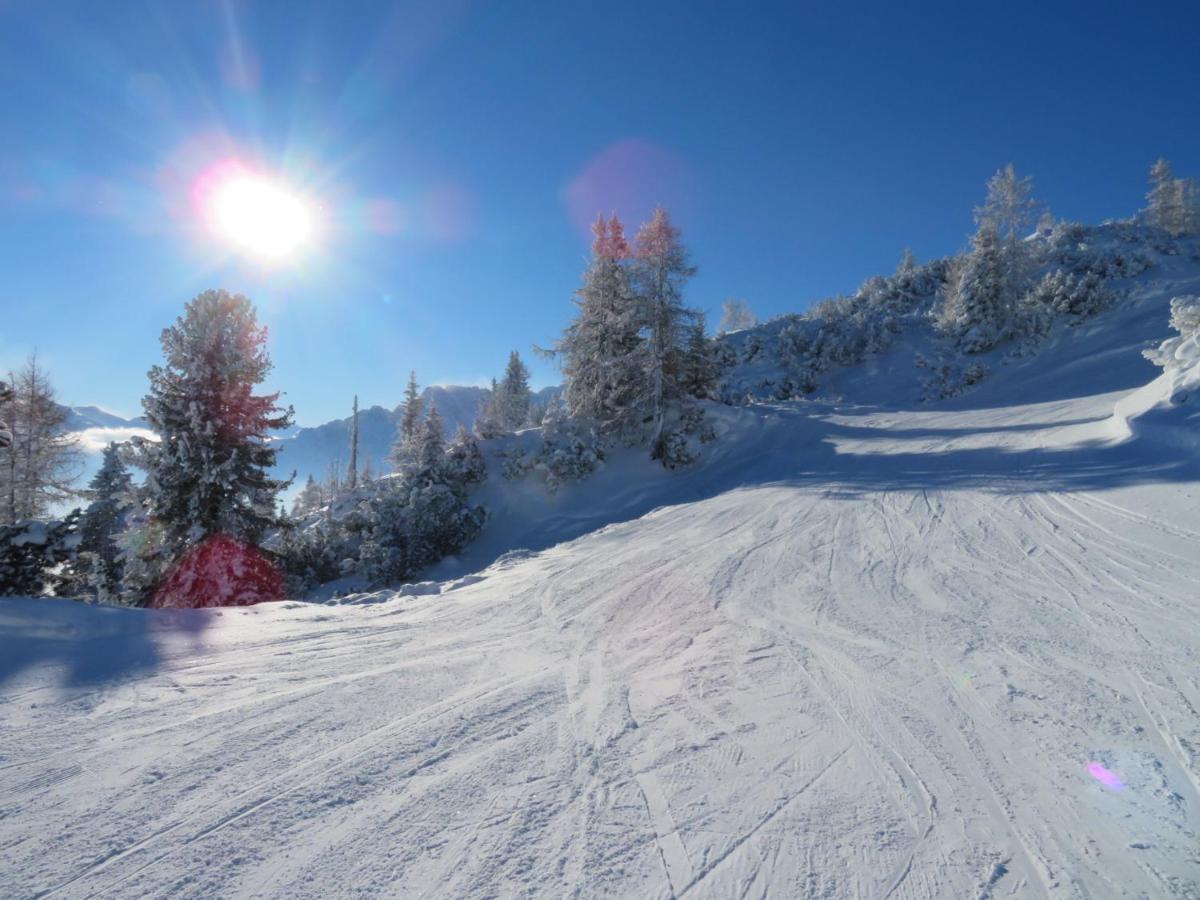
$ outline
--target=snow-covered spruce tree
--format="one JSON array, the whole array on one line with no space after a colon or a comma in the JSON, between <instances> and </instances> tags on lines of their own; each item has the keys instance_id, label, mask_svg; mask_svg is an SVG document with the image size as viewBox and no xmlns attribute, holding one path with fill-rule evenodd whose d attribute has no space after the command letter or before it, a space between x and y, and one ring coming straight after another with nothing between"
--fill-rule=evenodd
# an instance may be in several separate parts
<instances>
[{"instance_id":1,"label":"snow-covered spruce tree","mask_svg":"<svg viewBox=\"0 0 1200 900\"><path fill-rule=\"evenodd\" d=\"M405 395L400 408L400 419L396 436L389 460L396 471L403 465L420 430L422 414L422 402L415 371L412 371L405 391Z\"/></svg>"},{"instance_id":2,"label":"snow-covered spruce tree","mask_svg":"<svg viewBox=\"0 0 1200 900\"><path fill-rule=\"evenodd\" d=\"M718 334L725 334L755 327L758 323L758 319L749 306L746 300L738 298L728 298L723 302L722 311L722 316L718 330Z\"/></svg>"},{"instance_id":3,"label":"snow-covered spruce tree","mask_svg":"<svg viewBox=\"0 0 1200 900\"><path fill-rule=\"evenodd\" d=\"M1195 183L1190 179L1176 179L1168 161L1160 157L1151 169L1149 177L1151 188L1147 195L1147 217L1151 224L1161 228L1173 237L1198 231L1200 212L1197 208L1197 192Z\"/></svg>"},{"instance_id":4,"label":"snow-covered spruce tree","mask_svg":"<svg viewBox=\"0 0 1200 900\"><path fill-rule=\"evenodd\" d=\"M463 484L479 484L487 479L486 463L475 437L460 423L455 436L446 450L446 464L449 476Z\"/></svg>"},{"instance_id":5,"label":"snow-covered spruce tree","mask_svg":"<svg viewBox=\"0 0 1200 900\"><path fill-rule=\"evenodd\" d=\"M530 373L515 349L510 354L503 378L499 382L497 395L495 393L497 411L502 428L507 431L515 431L528 425L529 411L532 394L529 384Z\"/></svg>"},{"instance_id":6,"label":"snow-covered spruce tree","mask_svg":"<svg viewBox=\"0 0 1200 900\"><path fill-rule=\"evenodd\" d=\"M696 398L710 399L715 392L719 374L719 365L717 361L712 340L706 335L706 320L703 312L697 312L691 321L685 324L681 361L680 382L684 396Z\"/></svg>"},{"instance_id":7,"label":"snow-covered spruce tree","mask_svg":"<svg viewBox=\"0 0 1200 900\"><path fill-rule=\"evenodd\" d=\"M354 490L357 486L359 474L358 466L359 427L358 404L357 396L355 394L352 409L350 455L346 478L346 483L349 490Z\"/></svg>"},{"instance_id":8,"label":"snow-covered spruce tree","mask_svg":"<svg viewBox=\"0 0 1200 900\"><path fill-rule=\"evenodd\" d=\"M634 262L632 268L639 322L648 335L642 374L647 384L646 407L651 424L649 443L652 459L666 460L666 426L671 404L683 394L681 383L684 333L686 325L696 314L683 303L684 286L696 271L680 238L680 233L662 207L658 207L650 220L640 228L635 240Z\"/></svg>"},{"instance_id":9,"label":"snow-covered spruce tree","mask_svg":"<svg viewBox=\"0 0 1200 900\"><path fill-rule=\"evenodd\" d=\"M1017 177L1014 167L1010 164L989 179L986 201L975 212L978 229L972 240L973 250L946 287L945 304L939 318L941 327L958 339L963 350L970 353L987 351L1011 335L1019 302L1029 288L1033 269L1033 260L1024 239L1037 218L1041 205L1032 198L1032 177Z\"/></svg>"},{"instance_id":10,"label":"snow-covered spruce tree","mask_svg":"<svg viewBox=\"0 0 1200 900\"><path fill-rule=\"evenodd\" d=\"M614 215L607 220L601 215L593 226L592 258L574 298L577 314L551 352L559 357L565 381L564 400L567 414L578 421L593 423L600 433L624 440L637 440L645 413L644 396L645 342L640 333L639 307L633 293L628 264L630 252L620 220Z\"/></svg>"},{"instance_id":11,"label":"snow-covered spruce tree","mask_svg":"<svg viewBox=\"0 0 1200 900\"><path fill-rule=\"evenodd\" d=\"M141 461L148 475L140 491L144 513L139 551L143 564L132 568L139 573L132 583L128 566L125 589L144 598L152 583L192 547L211 536L222 535L249 547L258 546L267 530L279 524L275 497L289 483L269 476L278 453L268 440L271 431L287 427L292 421L292 409L278 407L279 393L254 393L272 367L265 349L266 330L258 325L253 305L245 296L212 289L192 299L174 325L161 332L164 362L149 371L150 389L142 404L147 420L159 441L141 445Z\"/></svg>"},{"instance_id":12,"label":"snow-covered spruce tree","mask_svg":"<svg viewBox=\"0 0 1200 900\"><path fill-rule=\"evenodd\" d=\"M481 403L473 424L474 433L480 438L486 440L498 437L504 433L498 409L499 397L499 387L497 380L493 377L490 391Z\"/></svg>"},{"instance_id":13,"label":"snow-covered spruce tree","mask_svg":"<svg viewBox=\"0 0 1200 900\"><path fill-rule=\"evenodd\" d=\"M324 491L321 484L317 482L310 472L304 486L293 501L292 513L293 517L302 517L320 508L325 503Z\"/></svg>"},{"instance_id":14,"label":"snow-covered spruce tree","mask_svg":"<svg viewBox=\"0 0 1200 900\"><path fill-rule=\"evenodd\" d=\"M125 529L128 507L132 500L133 481L116 443L110 443L104 450L100 468L89 484L88 495L91 499L80 520L80 574L95 592L97 599L107 601L118 595L122 578L123 568L117 537Z\"/></svg>"},{"instance_id":15,"label":"snow-covered spruce tree","mask_svg":"<svg viewBox=\"0 0 1200 900\"><path fill-rule=\"evenodd\" d=\"M362 504L363 536L359 557L362 572L375 584L384 584L404 579L448 555L459 551L478 536L485 517L483 508L468 505L465 484L460 472L446 453L440 416L432 405L405 458L399 476L382 483Z\"/></svg>"},{"instance_id":16,"label":"snow-covered spruce tree","mask_svg":"<svg viewBox=\"0 0 1200 900\"><path fill-rule=\"evenodd\" d=\"M0 417L6 420L11 436L11 445L0 457L0 523L10 523L44 517L52 506L76 496L74 484L80 473L80 462L76 439L65 430L67 410L57 402L57 397L46 372L32 354L21 369L9 377L11 396Z\"/></svg>"}]
</instances>

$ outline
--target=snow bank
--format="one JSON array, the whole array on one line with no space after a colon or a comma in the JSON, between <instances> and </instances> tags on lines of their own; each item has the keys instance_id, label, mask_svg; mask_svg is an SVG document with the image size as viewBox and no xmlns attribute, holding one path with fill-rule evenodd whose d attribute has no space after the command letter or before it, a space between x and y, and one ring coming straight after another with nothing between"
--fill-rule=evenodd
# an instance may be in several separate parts
<instances>
[{"instance_id":1,"label":"snow bank","mask_svg":"<svg viewBox=\"0 0 1200 900\"><path fill-rule=\"evenodd\" d=\"M1146 357L1164 369L1163 373L1147 385L1123 398L1116 404L1113 417L1113 430L1116 437L1146 439L1188 450L1200 449L1200 374L1200 298L1190 296L1173 298L1171 305L1171 324L1181 333L1145 353Z\"/></svg>"}]
</instances>

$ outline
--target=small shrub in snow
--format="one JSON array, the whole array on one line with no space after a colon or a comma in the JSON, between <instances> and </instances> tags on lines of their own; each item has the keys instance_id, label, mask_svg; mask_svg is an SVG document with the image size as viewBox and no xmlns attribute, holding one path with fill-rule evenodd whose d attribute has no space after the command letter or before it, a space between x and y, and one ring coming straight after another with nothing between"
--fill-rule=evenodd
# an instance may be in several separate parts
<instances>
[{"instance_id":1,"label":"small shrub in snow","mask_svg":"<svg viewBox=\"0 0 1200 900\"><path fill-rule=\"evenodd\" d=\"M928 402L952 398L961 395L985 379L990 373L988 367L978 362L967 363L958 357L942 358L932 361L918 353L915 363L918 368L928 369L931 373L928 377L921 379L922 392L921 401Z\"/></svg>"}]
</instances>

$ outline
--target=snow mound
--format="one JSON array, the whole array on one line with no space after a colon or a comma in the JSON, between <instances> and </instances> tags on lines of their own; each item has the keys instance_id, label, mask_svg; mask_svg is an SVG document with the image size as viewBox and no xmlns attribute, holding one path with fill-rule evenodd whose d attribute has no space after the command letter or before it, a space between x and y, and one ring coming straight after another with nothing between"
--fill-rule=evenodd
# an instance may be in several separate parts
<instances>
[{"instance_id":1,"label":"snow mound","mask_svg":"<svg viewBox=\"0 0 1200 900\"><path fill-rule=\"evenodd\" d=\"M1180 332L1179 336L1164 341L1158 348L1146 351L1144 356L1164 368L1162 375L1118 401L1114 409L1113 426L1118 437L1148 439L1187 450L1200 449L1200 359L1200 298L1190 296L1173 298L1171 305L1173 326Z\"/></svg>"}]
</instances>

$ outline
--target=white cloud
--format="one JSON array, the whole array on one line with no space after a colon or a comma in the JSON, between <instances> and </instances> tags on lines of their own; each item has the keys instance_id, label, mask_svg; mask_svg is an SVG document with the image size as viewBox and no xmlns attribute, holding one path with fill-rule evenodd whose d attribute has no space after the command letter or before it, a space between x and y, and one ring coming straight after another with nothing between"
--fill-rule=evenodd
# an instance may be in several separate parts
<instances>
[{"instance_id":1,"label":"white cloud","mask_svg":"<svg viewBox=\"0 0 1200 900\"><path fill-rule=\"evenodd\" d=\"M80 448L86 453L99 453L110 443L114 441L126 441L134 437L140 437L152 440L157 440L156 435L148 429L136 427L92 427L74 433L78 439Z\"/></svg>"}]
</instances>

